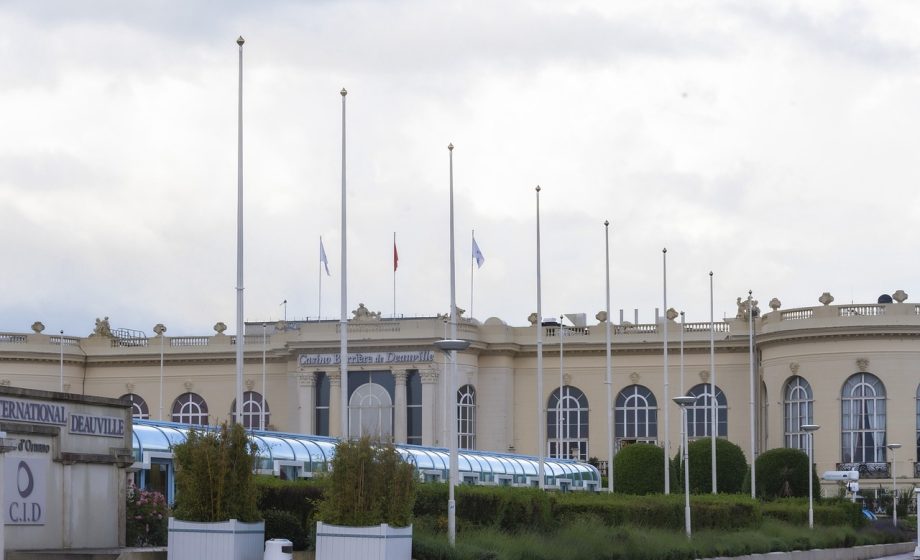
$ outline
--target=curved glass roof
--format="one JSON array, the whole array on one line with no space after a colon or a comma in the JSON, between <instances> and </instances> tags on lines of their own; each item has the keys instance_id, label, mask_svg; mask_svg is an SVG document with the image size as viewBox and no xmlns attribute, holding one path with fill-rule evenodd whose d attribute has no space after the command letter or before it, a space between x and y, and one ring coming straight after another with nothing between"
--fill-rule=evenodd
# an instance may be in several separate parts
<instances>
[{"instance_id":1,"label":"curved glass roof","mask_svg":"<svg viewBox=\"0 0 920 560\"><path fill-rule=\"evenodd\" d=\"M327 437L276 432L252 431L251 435L258 448L258 462L261 469L272 469L275 461L302 463L305 472L325 472L334 454L336 439ZM537 477L539 459L532 456L462 449L458 453L458 470L465 475L476 474L481 481L493 482L496 475L515 477L515 483L523 483L527 477ZM186 441L186 432L194 429L213 430L217 428L135 419L133 423L134 456L136 461L141 461L145 452L170 453L173 445ZM396 445L397 449L405 461L413 465L417 471L440 471L442 478L447 478L449 467L449 450L445 448L410 445ZM545 458L544 463L544 472L547 478L572 480L573 486L582 487L585 482L595 482L599 487L601 480L600 472L590 464L571 460Z\"/></svg>"}]
</instances>

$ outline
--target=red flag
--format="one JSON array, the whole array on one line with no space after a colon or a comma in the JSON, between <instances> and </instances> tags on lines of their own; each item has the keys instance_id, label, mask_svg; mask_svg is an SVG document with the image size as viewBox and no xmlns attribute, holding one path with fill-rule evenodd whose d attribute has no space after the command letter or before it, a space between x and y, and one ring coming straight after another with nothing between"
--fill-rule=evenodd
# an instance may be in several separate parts
<instances>
[{"instance_id":1,"label":"red flag","mask_svg":"<svg viewBox=\"0 0 920 560\"><path fill-rule=\"evenodd\" d=\"M399 260L397 248L395 241L394 242L393 261L394 269L394 273L398 268L398 260Z\"/></svg>"}]
</instances>

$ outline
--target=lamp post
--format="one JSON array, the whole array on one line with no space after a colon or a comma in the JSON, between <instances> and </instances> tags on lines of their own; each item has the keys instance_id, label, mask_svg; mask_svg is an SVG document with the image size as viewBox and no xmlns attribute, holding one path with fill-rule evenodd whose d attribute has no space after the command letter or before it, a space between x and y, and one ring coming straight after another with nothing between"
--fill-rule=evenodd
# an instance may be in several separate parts
<instances>
[{"instance_id":1,"label":"lamp post","mask_svg":"<svg viewBox=\"0 0 920 560\"><path fill-rule=\"evenodd\" d=\"M892 466L892 487L893 505L892 503L893 511L892 510L893 517L893 525L897 528L897 498L896 475L896 450L903 446L899 443L890 443L885 446L892 452L892 458L891 462Z\"/></svg>"},{"instance_id":2,"label":"lamp post","mask_svg":"<svg viewBox=\"0 0 920 560\"><path fill-rule=\"evenodd\" d=\"M814 432L818 430L821 426L814 424L801 425L801 430L805 432L808 436L808 472L807 470L809 493L809 509L808 514L809 524L809 528L813 530L813 478L812 474L813 464L813 444Z\"/></svg>"},{"instance_id":3,"label":"lamp post","mask_svg":"<svg viewBox=\"0 0 920 560\"><path fill-rule=\"evenodd\" d=\"M456 534L456 505L454 493L454 488L458 481L458 472L456 406L456 396L445 408L453 412L449 421L448 439L449 459L449 489L448 512L448 534L450 545L454 547ZM451 339L445 339L434 342L434 346L450 356L450 367L446 382L448 386L448 395L455 394L456 362L456 352L464 350L469 347L470 342L465 340ZM456 326L454 322L454 331Z\"/></svg>"},{"instance_id":4,"label":"lamp post","mask_svg":"<svg viewBox=\"0 0 920 560\"><path fill-rule=\"evenodd\" d=\"M697 401L694 396L683 396L674 397L673 401L678 404L681 410L681 453L684 470L685 515L685 530L688 540L691 536L691 523L689 493L689 473L687 435L687 407Z\"/></svg>"}]
</instances>

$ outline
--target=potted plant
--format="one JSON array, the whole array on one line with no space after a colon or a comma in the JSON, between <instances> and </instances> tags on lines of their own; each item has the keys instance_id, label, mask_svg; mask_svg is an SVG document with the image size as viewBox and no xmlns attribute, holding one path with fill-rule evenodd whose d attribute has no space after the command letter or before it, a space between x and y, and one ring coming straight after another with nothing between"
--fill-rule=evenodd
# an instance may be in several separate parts
<instances>
[{"instance_id":1,"label":"potted plant","mask_svg":"<svg viewBox=\"0 0 920 560\"><path fill-rule=\"evenodd\" d=\"M325 498L318 506L316 536L316 560L330 560L336 558L369 558L393 560L410 560L412 545L412 515L415 499L415 469L403 460L392 444L374 444L366 437L359 440L342 441L337 444Z\"/></svg>"},{"instance_id":2,"label":"potted plant","mask_svg":"<svg viewBox=\"0 0 920 560\"><path fill-rule=\"evenodd\" d=\"M176 497L174 516L170 518L168 528L168 553L170 560L182 560L187 559L254 560L262 558L264 538L264 522L260 521L256 503L257 494L253 476L257 448L239 423L229 426L225 423L217 430L191 431L184 443L174 446L173 451L176 469Z\"/></svg>"}]
</instances>

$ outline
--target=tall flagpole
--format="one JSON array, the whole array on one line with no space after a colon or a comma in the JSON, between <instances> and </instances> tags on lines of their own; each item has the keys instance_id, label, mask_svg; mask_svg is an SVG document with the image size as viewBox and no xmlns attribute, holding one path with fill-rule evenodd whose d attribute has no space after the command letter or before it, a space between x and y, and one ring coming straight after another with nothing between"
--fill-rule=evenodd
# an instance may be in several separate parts
<instances>
[{"instance_id":1,"label":"tall flagpole","mask_svg":"<svg viewBox=\"0 0 920 560\"><path fill-rule=\"evenodd\" d=\"M679 364L680 380L680 396L684 396L685 391L684 380L684 341L685 319L685 315L684 311L680 311L680 323L681 327L680 336L680 360Z\"/></svg>"},{"instance_id":2,"label":"tall flagpole","mask_svg":"<svg viewBox=\"0 0 920 560\"><path fill-rule=\"evenodd\" d=\"M711 270L709 274L710 278L710 389L711 427L711 479L712 493L717 495L717 463L716 440L718 433L718 409L716 397L716 374L714 344L714 334L715 328L714 324L713 289L713 273Z\"/></svg>"},{"instance_id":3,"label":"tall flagpole","mask_svg":"<svg viewBox=\"0 0 920 560\"><path fill-rule=\"evenodd\" d=\"M449 408L451 416L449 434L449 490L448 513L448 536L450 545L455 546L456 528L456 514L455 487L459 481L457 418L456 380L457 376L457 348L464 348L468 346L468 342L461 342L459 346L455 344L450 349L450 369L448 378L451 401ZM450 342L457 343L457 327L458 315L456 303L455 272L454 206L453 199L453 162L452 157L453 145L449 143L450 179L450 284L451 303L450 326Z\"/></svg>"},{"instance_id":4,"label":"tall flagpole","mask_svg":"<svg viewBox=\"0 0 920 560\"><path fill-rule=\"evenodd\" d=\"M244 40L241 35L236 41L239 47L238 119L238 198L237 221L237 275L236 298L236 399L235 422L242 424L243 392L243 376L245 333L243 304L244 300L243 270L243 119L242 101L243 93L243 48Z\"/></svg>"},{"instance_id":5,"label":"tall flagpole","mask_svg":"<svg viewBox=\"0 0 920 560\"><path fill-rule=\"evenodd\" d=\"M755 414L755 373L754 358L753 335L753 327L754 321L752 291L750 289L747 302L749 329L749 353L750 375L750 438L751 484L751 497L756 498L756 437Z\"/></svg>"},{"instance_id":6,"label":"tall flagpole","mask_svg":"<svg viewBox=\"0 0 920 560\"><path fill-rule=\"evenodd\" d=\"M664 415L664 492L667 496L670 492L669 469L669 430L670 426L669 421L670 399L669 395L668 332L667 280L667 271L666 262L667 248L662 249L663 259L663 306L664 310L662 318L663 338L663 376L664 398L663 403Z\"/></svg>"},{"instance_id":7,"label":"tall flagpole","mask_svg":"<svg viewBox=\"0 0 920 560\"><path fill-rule=\"evenodd\" d=\"M541 294L541 259L540 236L540 213L539 196L541 188L538 184L536 188L536 238L537 260L537 320L536 324L537 340L537 429L538 440L537 444L538 458L538 485L541 490L545 489L544 462L545 430L545 419L543 413L543 328Z\"/></svg>"},{"instance_id":8,"label":"tall flagpole","mask_svg":"<svg viewBox=\"0 0 920 560\"><path fill-rule=\"evenodd\" d=\"M393 318L395 319L397 315L396 314L396 273L398 266L397 254L396 243L396 233L394 230L393 235L394 258L393 281Z\"/></svg>"},{"instance_id":9,"label":"tall flagpole","mask_svg":"<svg viewBox=\"0 0 920 560\"><path fill-rule=\"evenodd\" d=\"M565 329L563 321L565 316L560 315L559 326L559 347L560 351L559 366L559 393L556 405L556 436L557 441L556 458L565 458L563 451L564 442L563 429L562 407L564 375L564 343Z\"/></svg>"},{"instance_id":10,"label":"tall flagpole","mask_svg":"<svg viewBox=\"0 0 920 560\"><path fill-rule=\"evenodd\" d=\"M471 285L470 294L470 313L469 317L474 319L474 268L473 263L475 259L473 252L473 243L475 243L475 230L471 230L471 260L470 258L471 272L470 281Z\"/></svg>"},{"instance_id":11,"label":"tall flagpole","mask_svg":"<svg viewBox=\"0 0 920 560\"><path fill-rule=\"evenodd\" d=\"M609 221L605 220L606 283L606 307L605 330L606 362L606 386L607 408L608 458L607 467L608 491L612 493L614 489L613 465L614 457L614 444L615 434L613 429L614 425L614 415L612 395L612 367L611 344L610 297L610 270L609 247Z\"/></svg>"},{"instance_id":12,"label":"tall flagpole","mask_svg":"<svg viewBox=\"0 0 920 560\"><path fill-rule=\"evenodd\" d=\"M346 209L346 99L347 91L343 88L340 92L342 99L342 158L341 181L341 235L342 239L341 256L340 321L340 382L341 386L340 395L340 436L344 439L348 439L348 381L347 318L347 245L346 238L347 234Z\"/></svg>"},{"instance_id":13,"label":"tall flagpole","mask_svg":"<svg viewBox=\"0 0 920 560\"><path fill-rule=\"evenodd\" d=\"M324 250L322 240L322 236L320 236L320 261L318 264L318 309L317 320L322 320L321 308L322 310L322 272L323 266L322 257Z\"/></svg>"}]
</instances>

